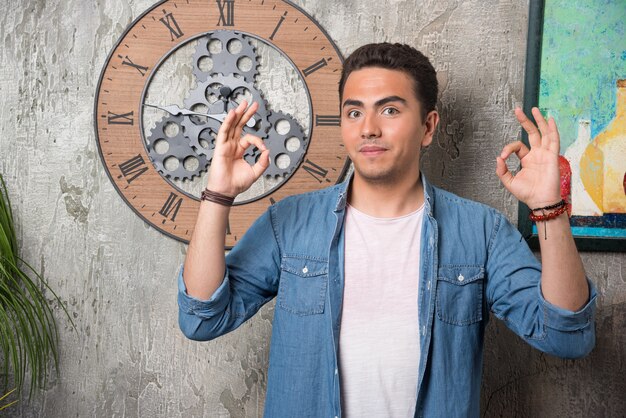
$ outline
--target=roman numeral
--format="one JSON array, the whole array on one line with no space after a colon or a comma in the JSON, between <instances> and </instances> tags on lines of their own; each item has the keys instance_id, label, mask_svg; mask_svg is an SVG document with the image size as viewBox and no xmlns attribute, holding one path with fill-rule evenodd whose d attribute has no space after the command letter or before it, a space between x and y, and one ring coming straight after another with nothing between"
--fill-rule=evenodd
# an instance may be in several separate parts
<instances>
[{"instance_id":1,"label":"roman numeral","mask_svg":"<svg viewBox=\"0 0 626 418\"><path fill-rule=\"evenodd\" d=\"M122 173L122 174L126 179L129 184L138 177L148 170L144 160L140 154L118 165Z\"/></svg>"},{"instance_id":2,"label":"roman numeral","mask_svg":"<svg viewBox=\"0 0 626 418\"><path fill-rule=\"evenodd\" d=\"M280 27L284 21L287 14L287 12L284 12L283 16L281 16L277 25L269 38L269 40L273 40L273 39Z\"/></svg>"},{"instance_id":3,"label":"roman numeral","mask_svg":"<svg viewBox=\"0 0 626 418\"><path fill-rule=\"evenodd\" d=\"M114 125L112 124L123 125L133 125L135 120L131 117L134 115L134 111L128 112L129 113L118 114L108 111L107 120L109 124Z\"/></svg>"},{"instance_id":4,"label":"roman numeral","mask_svg":"<svg viewBox=\"0 0 626 418\"><path fill-rule=\"evenodd\" d=\"M305 77L326 66L327 66L327 61L324 59L321 60L303 70Z\"/></svg>"},{"instance_id":5,"label":"roman numeral","mask_svg":"<svg viewBox=\"0 0 626 418\"><path fill-rule=\"evenodd\" d=\"M159 212L163 217L171 219L169 220L174 221L182 204L183 199L177 195L175 193L171 192L168 198L163 206ZM163 224L165 221L163 219Z\"/></svg>"},{"instance_id":6,"label":"roman numeral","mask_svg":"<svg viewBox=\"0 0 626 418\"><path fill-rule=\"evenodd\" d=\"M166 27L170 31L171 41L173 41L183 36L184 34L180 28L172 13L167 13L163 18L159 19Z\"/></svg>"},{"instance_id":7,"label":"roman numeral","mask_svg":"<svg viewBox=\"0 0 626 418\"><path fill-rule=\"evenodd\" d=\"M217 26L234 26L234 6L235 0L216 0L219 10L220 15L218 21Z\"/></svg>"},{"instance_id":8,"label":"roman numeral","mask_svg":"<svg viewBox=\"0 0 626 418\"><path fill-rule=\"evenodd\" d=\"M230 224L230 221L228 217L227 221L226 230L226 235L232 235Z\"/></svg>"},{"instance_id":9,"label":"roman numeral","mask_svg":"<svg viewBox=\"0 0 626 418\"><path fill-rule=\"evenodd\" d=\"M307 159L303 165L303 169L316 179L318 182L322 183L323 179L330 183L330 180L326 178L328 171L320 166Z\"/></svg>"},{"instance_id":10,"label":"roman numeral","mask_svg":"<svg viewBox=\"0 0 626 418\"><path fill-rule=\"evenodd\" d=\"M315 125L318 126L340 126L341 118L339 115L316 115L315 118Z\"/></svg>"},{"instance_id":11,"label":"roman numeral","mask_svg":"<svg viewBox=\"0 0 626 418\"><path fill-rule=\"evenodd\" d=\"M141 75L141 76L145 76L146 72L148 69L148 67L143 66L133 63L131 59L127 56L125 56L123 61L122 62L123 66L124 65L130 66L138 70ZM122 58L121 56L118 57Z\"/></svg>"}]
</instances>

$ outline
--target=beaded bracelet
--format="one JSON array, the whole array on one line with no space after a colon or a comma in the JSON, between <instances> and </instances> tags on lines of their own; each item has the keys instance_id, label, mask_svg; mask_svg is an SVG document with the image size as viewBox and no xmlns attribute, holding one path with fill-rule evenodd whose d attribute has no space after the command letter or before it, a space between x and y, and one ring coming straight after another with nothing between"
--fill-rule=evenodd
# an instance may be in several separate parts
<instances>
[{"instance_id":1,"label":"beaded bracelet","mask_svg":"<svg viewBox=\"0 0 626 418\"><path fill-rule=\"evenodd\" d=\"M201 200L205 201L204 200L219 204L224 206L228 206L228 207L232 206L235 199L235 197L232 197L215 192L205 188L201 195Z\"/></svg>"},{"instance_id":2,"label":"beaded bracelet","mask_svg":"<svg viewBox=\"0 0 626 418\"><path fill-rule=\"evenodd\" d=\"M551 213L540 215L529 214L529 218L534 222L538 222L547 221L555 218L564 213L566 209L566 208L565 204Z\"/></svg>"},{"instance_id":3,"label":"beaded bracelet","mask_svg":"<svg viewBox=\"0 0 626 418\"><path fill-rule=\"evenodd\" d=\"M544 222L556 218L566 211L567 207L565 200L563 199L555 204L540 208L532 209L529 215L530 220L536 223L539 222ZM547 228L546 223L544 223L544 239L547 240ZM543 213L540 215L536 215L531 212L540 211ZM547 210L551 210L554 209L557 209L547 214L544 212Z\"/></svg>"}]
</instances>

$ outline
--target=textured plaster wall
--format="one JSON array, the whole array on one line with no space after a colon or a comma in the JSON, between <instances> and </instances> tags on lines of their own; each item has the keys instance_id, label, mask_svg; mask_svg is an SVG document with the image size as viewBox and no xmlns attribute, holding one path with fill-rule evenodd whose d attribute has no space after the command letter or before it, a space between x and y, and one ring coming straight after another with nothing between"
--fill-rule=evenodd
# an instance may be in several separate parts
<instances>
[{"instance_id":1,"label":"textured plaster wall","mask_svg":"<svg viewBox=\"0 0 626 418\"><path fill-rule=\"evenodd\" d=\"M56 307L60 327L60 378L53 377L44 392L4 412L0 416L41 417L261 417L263 408L273 304L266 306L255 318L235 332L211 343L188 342L178 331L175 276L187 247L148 227L124 204L107 177L97 151L93 128L93 99L101 66L125 27L153 3L149 1L29 1L2 0L0 7L0 169L8 183L18 226L18 236L25 258L42 270L65 304L77 327L75 332ZM430 56L440 75L442 124L436 139L421 161L430 180L459 194L490 204L516 220L517 202L501 187L494 173L496 155L505 143L516 138L518 130L510 109L522 102L528 2L510 1L373 1L296 0L298 4L318 20L346 56L362 43L387 40L412 43ZM597 348L588 358L578 361L563 361L532 350L494 319L487 332L482 402L484 417L619 417L626 411L626 271L624 254L585 253L582 260L598 287Z\"/></svg>"}]
</instances>

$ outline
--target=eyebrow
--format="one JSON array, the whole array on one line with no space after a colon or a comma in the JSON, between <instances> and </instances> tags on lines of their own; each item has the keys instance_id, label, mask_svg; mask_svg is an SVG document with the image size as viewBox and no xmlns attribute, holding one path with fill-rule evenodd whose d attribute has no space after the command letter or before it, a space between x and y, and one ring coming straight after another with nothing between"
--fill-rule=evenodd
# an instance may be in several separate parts
<instances>
[{"instance_id":1,"label":"eyebrow","mask_svg":"<svg viewBox=\"0 0 626 418\"><path fill-rule=\"evenodd\" d=\"M375 102L374 106L379 107L391 102L400 102L405 105L407 102L403 97L393 95L395 96L390 96L380 99ZM365 105L362 101L350 99L346 99L344 102L342 107L351 106L363 107Z\"/></svg>"}]
</instances>

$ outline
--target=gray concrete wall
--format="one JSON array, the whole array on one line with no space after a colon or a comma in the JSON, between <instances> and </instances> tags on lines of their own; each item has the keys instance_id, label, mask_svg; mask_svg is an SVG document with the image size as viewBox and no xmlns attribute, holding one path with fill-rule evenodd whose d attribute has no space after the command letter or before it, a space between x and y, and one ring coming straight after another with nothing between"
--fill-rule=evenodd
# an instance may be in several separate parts
<instances>
[{"instance_id":1,"label":"gray concrete wall","mask_svg":"<svg viewBox=\"0 0 626 418\"><path fill-rule=\"evenodd\" d=\"M60 378L53 377L44 392L0 414L6 416L35 417L254 417L262 415L273 304L235 332L208 344L188 341L178 332L175 277L187 247L148 227L124 204L107 177L99 157L93 131L93 100L101 67L113 45L129 23L151 5L152 1L2 0L0 10L0 171L7 179L18 225L18 235L25 258L42 270L69 310L78 331L74 331L57 307L56 314L60 322ZM517 203L500 185L495 173L495 158L504 144L516 138L518 131L511 109L522 101L528 3L514 0L486 1L385 0L375 1L296 0L321 23L346 56L362 43L387 40L411 43L429 55L440 73L442 126L435 142L423 156L423 165L431 181L461 195L487 203L516 219ZM566 362L532 350L494 319L488 328L481 404L485 417L619 417L626 411L626 271L624 254L584 253L585 268L598 285L597 348L587 359Z\"/></svg>"}]
</instances>

